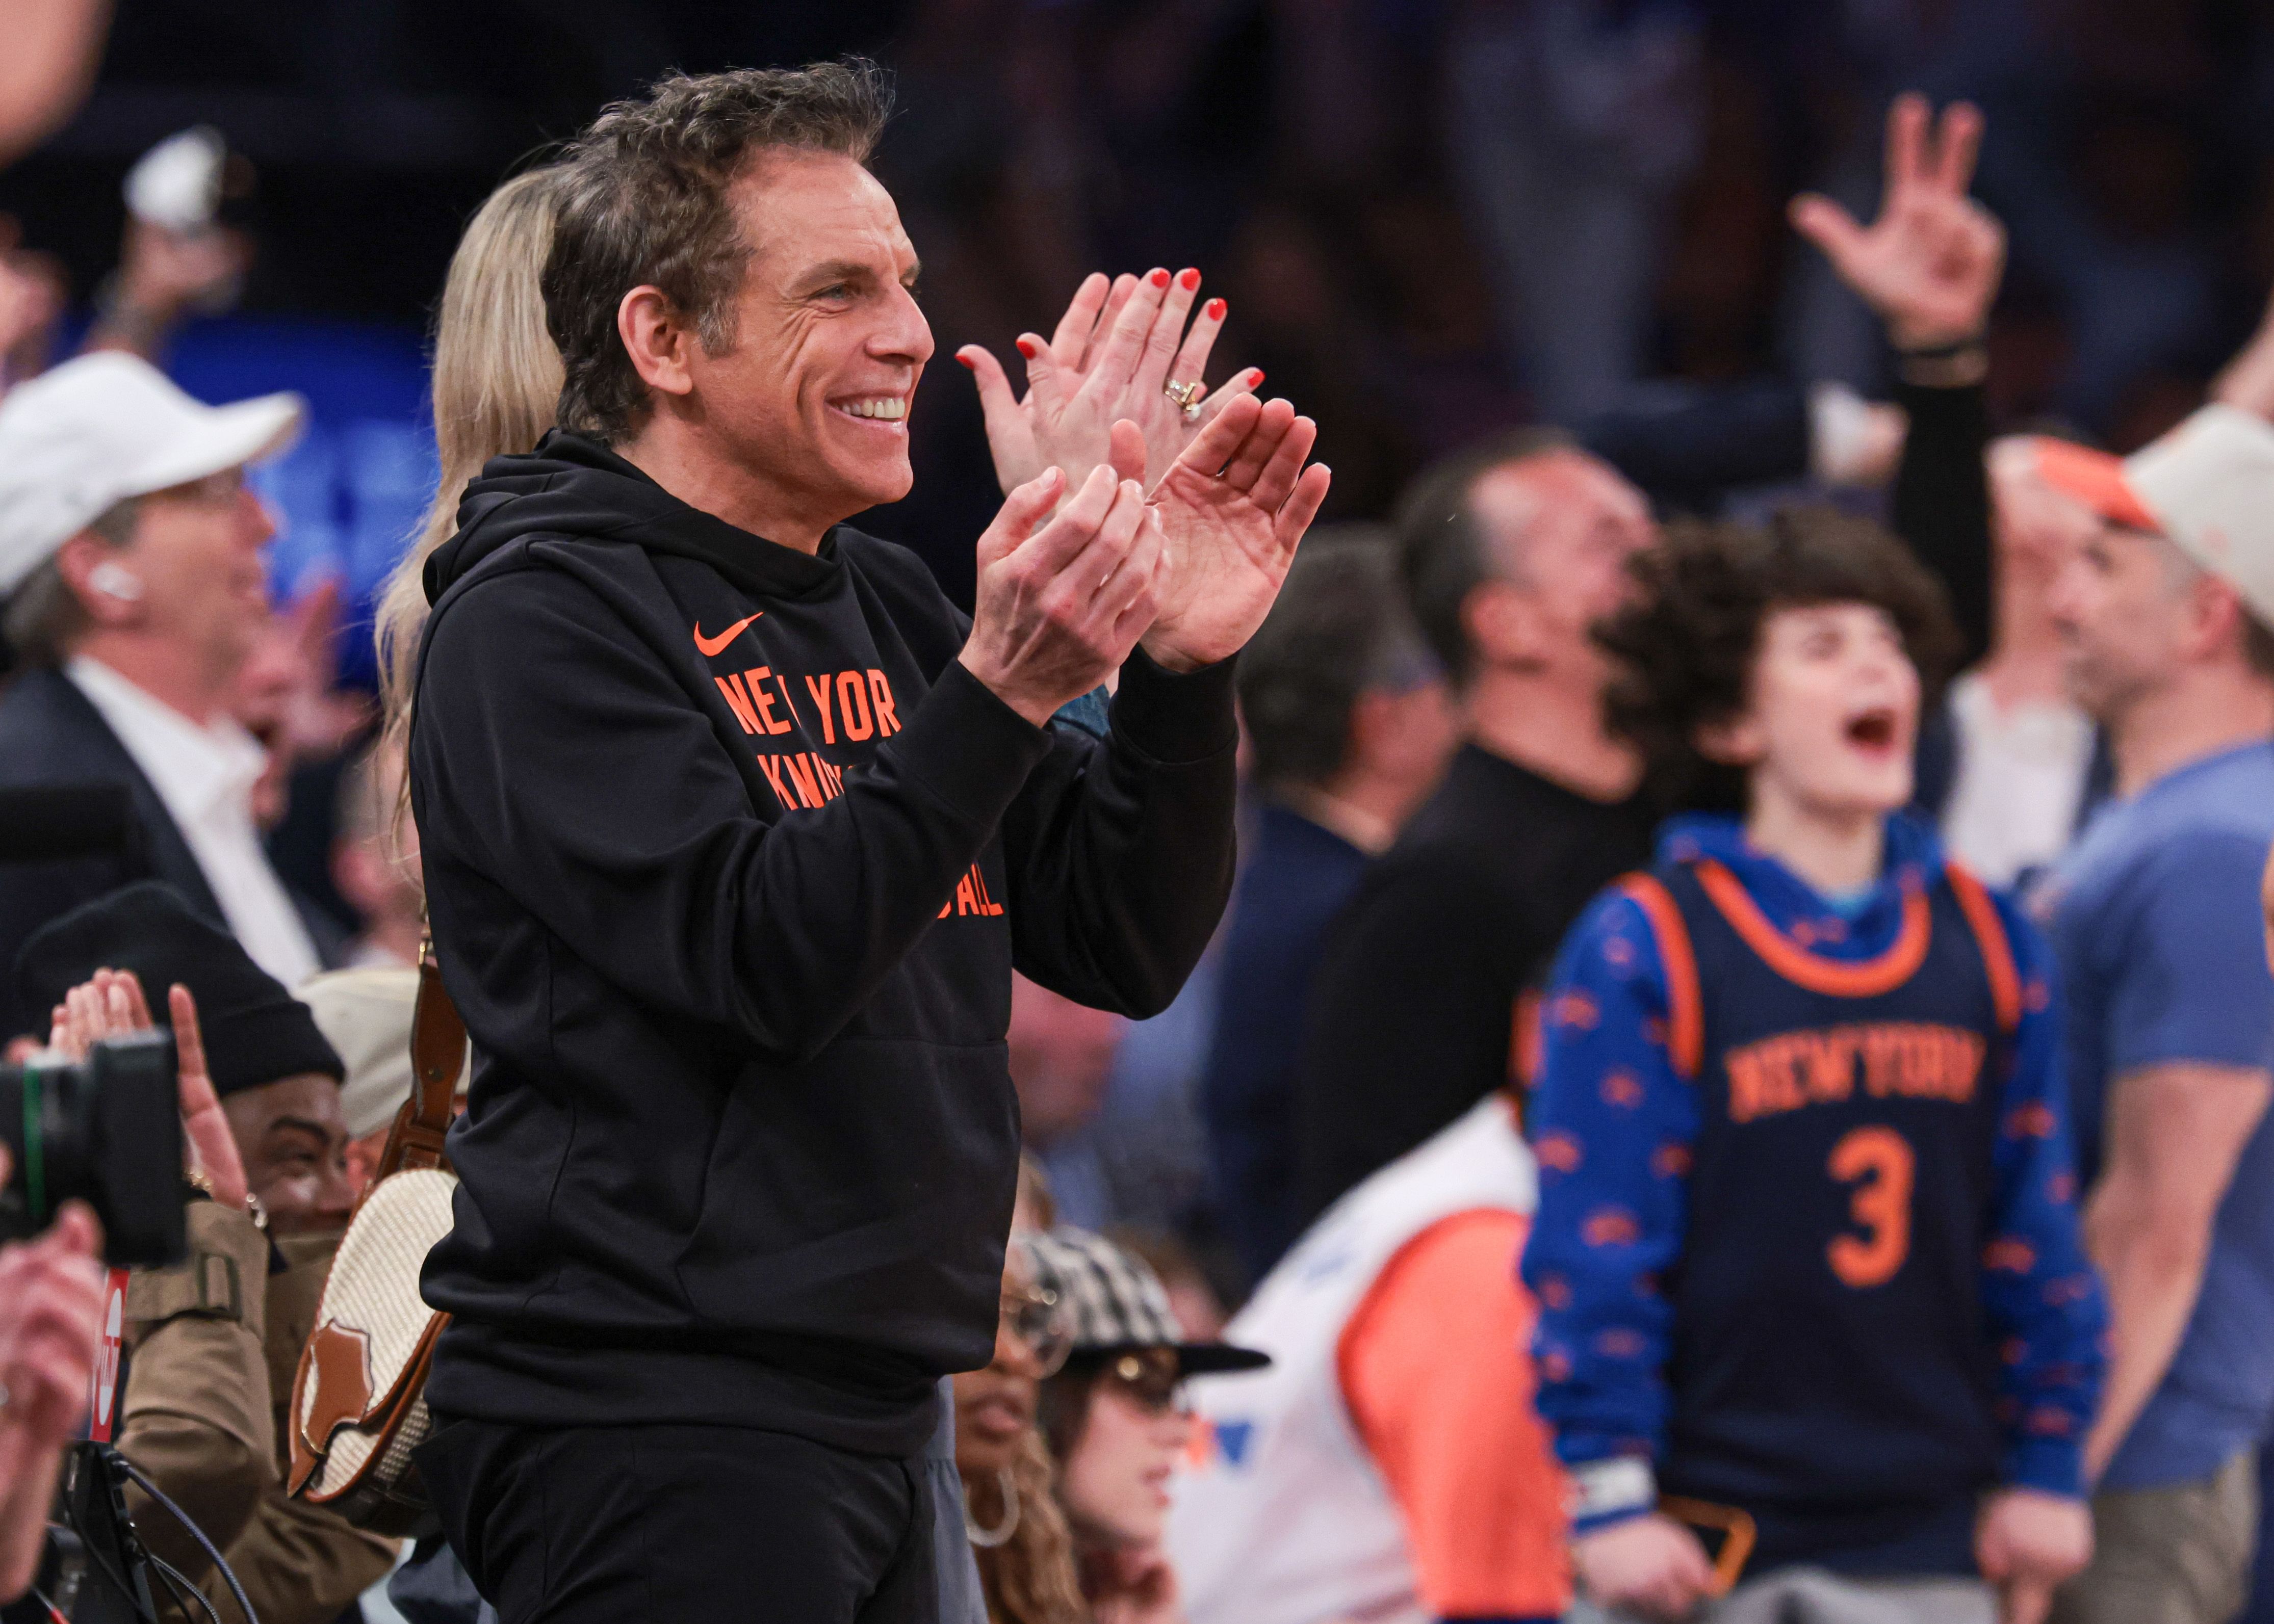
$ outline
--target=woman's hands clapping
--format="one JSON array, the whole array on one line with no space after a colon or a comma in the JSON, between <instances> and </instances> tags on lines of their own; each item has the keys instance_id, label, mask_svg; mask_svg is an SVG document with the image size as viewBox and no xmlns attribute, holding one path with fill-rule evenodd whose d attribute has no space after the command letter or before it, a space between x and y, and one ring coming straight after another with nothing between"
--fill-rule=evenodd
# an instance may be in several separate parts
<instances>
[{"instance_id":1,"label":"woman's hands clapping","mask_svg":"<svg viewBox=\"0 0 2274 1624\"><path fill-rule=\"evenodd\" d=\"M1218 392L1200 399L1193 415L1166 392L1170 384L1199 386L1225 316L1224 301L1212 298L1193 315L1201 277L1195 269L1171 274L1158 267L1143 277L1093 274L1082 282L1050 341L1028 332L1016 341L1026 363L1028 393L1016 396L1001 365L982 345L965 345L956 357L976 378L998 478L1006 496L1053 465L1063 470L1066 494L1082 490L1093 469L1109 462L1110 433L1116 421L1133 423L1143 438L1148 492L1227 403L1261 384L1262 372L1246 368Z\"/></svg>"}]
</instances>

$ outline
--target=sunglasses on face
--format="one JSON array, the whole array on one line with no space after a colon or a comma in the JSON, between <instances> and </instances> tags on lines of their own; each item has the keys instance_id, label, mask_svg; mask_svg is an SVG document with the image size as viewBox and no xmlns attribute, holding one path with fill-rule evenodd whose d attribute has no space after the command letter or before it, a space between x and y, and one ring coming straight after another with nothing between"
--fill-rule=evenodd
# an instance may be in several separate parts
<instances>
[{"instance_id":1,"label":"sunglasses on face","mask_svg":"<svg viewBox=\"0 0 2274 1624\"><path fill-rule=\"evenodd\" d=\"M1035 1287L1005 1288L1001 1297L1000 1327L1027 1350L1043 1378L1062 1370L1072 1347L1073 1321L1056 1292Z\"/></svg>"},{"instance_id":2,"label":"sunglasses on face","mask_svg":"<svg viewBox=\"0 0 2274 1624\"><path fill-rule=\"evenodd\" d=\"M1161 1417L1186 1411L1179 1364L1173 1351L1164 1349L1155 1349L1120 1354L1104 1365L1100 1379L1113 1385L1149 1417Z\"/></svg>"}]
</instances>

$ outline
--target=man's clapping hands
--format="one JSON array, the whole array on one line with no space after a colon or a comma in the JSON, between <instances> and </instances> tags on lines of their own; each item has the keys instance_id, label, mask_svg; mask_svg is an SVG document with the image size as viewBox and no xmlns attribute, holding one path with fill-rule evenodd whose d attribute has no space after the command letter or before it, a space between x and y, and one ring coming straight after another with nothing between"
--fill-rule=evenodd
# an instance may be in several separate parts
<instances>
[{"instance_id":1,"label":"man's clapping hands","mask_svg":"<svg viewBox=\"0 0 2274 1624\"><path fill-rule=\"evenodd\" d=\"M1111 425L1107 457L1053 517L1067 477L1054 464L1014 490L979 544L974 624L961 662L1023 717L1040 725L1060 705L1104 681L1141 640L1148 655L1168 670L1188 671L1227 658L1243 646L1271 607L1299 541L1324 499L1330 475L1322 465L1304 466L1316 428L1282 400L1261 404L1247 395L1228 404L1175 462L1148 502L1144 493L1145 448L1138 425L1124 420Z\"/></svg>"},{"instance_id":2,"label":"man's clapping hands","mask_svg":"<svg viewBox=\"0 0 2274 1624\"><path fill-rule=\"evenodd\" d=\"M176 983L169 992L169 1016L176 1041L178 1101L183 1121L186 1172L202 1175L215 1199L233 1208L244 1206L248 1183L240 1154L209 1074L194 997L186 986ZM51 1013L50 1047L75 1063L83 1060L96 1041L147 1032L155 1027L139 979L132 972L102 968L86 982L72 989Z\"/></svg>"},{"instance_id":3,"label":"man's clapping hands","mask_svg":"<svg viewBox=\"0 0 2274 1624\"><path fill-rule=\"evenodd\" d=\"M1051 342L1024 335L1030 388L1016 400L998 363L976 345L958 353L979 380L991 449L1009 500L981 543L975 628L963 662L1031 721L1105 680L1138 643L1165 669L1190 671L1236 654L1261 623L1329 488L1329 470L1307 462L1316 428L1284 401L1260 402L1251 391L1261 374L1245 372L1189 414L1164 392L1168 383L1197 383L1224 316L1218 300L1191 319L1200 277L1158 271L1111 283L1100 274L1084 282Z\"/></svg>"}]
</instances>

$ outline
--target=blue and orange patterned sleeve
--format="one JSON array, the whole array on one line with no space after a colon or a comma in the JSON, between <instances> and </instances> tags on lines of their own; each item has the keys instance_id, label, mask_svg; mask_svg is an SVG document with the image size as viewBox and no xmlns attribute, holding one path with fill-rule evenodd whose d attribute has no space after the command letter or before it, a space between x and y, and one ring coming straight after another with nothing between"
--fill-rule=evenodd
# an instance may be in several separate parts
<instances>
[{"instance_id":1,"label":"blue and orange patterned sleeve","mask_svg":"<svg viewBox=\"0 0 2274 1624\"><path fill-rule=\"evenodd\" d=\"M2106 1309L2101 1284L2083 1247L2077 1209L2074 1159L2060 1055L2060 1006L2048 947L2031 922L2002 897L1998 903L2023 987L2022 1006L1993 1154L1994 1207L1981 1274L1984 1310L1999 1355L1999 1417L2006 1433L2005 1482L2066 1496L2082 1494L2080 1447L2098 1402L2105 1363Z\"/></svg>"},{"instance_id":2,"label":"blue and orange patterned sleeve","mask_svg":"<svg viewBox=\"0 0 2274 1624\"><path fill-rule=\"evenodd\" d=\"M1542 1066L1530 1116L1540 1181L1539 1209L1520 1268L1540 1308L1534 1343L1539 1407L1575 1485L1574 1531L1581 1533L1651 1509L1656 1497L1651 1462L1660 1448L1670 1407L1663 1371L1669 1356L1673 1313L1656 1282L1682 1253L1686 1222L1686 1176L1699 1121L1694 1090L1668 1056L1667 977L1649 923L1638 903L1615 890L1597 899L1565 940L1542 1011Z\"/></svg>"}]
</instances>

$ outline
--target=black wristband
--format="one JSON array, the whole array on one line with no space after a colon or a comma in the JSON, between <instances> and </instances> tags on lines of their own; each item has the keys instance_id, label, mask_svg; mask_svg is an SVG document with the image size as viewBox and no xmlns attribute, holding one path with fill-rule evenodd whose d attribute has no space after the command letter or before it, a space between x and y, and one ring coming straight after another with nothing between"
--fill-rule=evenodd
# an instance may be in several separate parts
<instances>
[{"instance_id":1,"label":"black wristband","mask_svg":"<svg viewBox=\"0 0 2274 1624\"><path fill-rule=\"evenodd\" d=\"M1903 384L1916 387L1946 389L1971 387L1983 384L1990 369L1987 350L1979 346L1950 355L1924 357L1908 356L1899 357L1895 372Z\"/></svg>"},{"instance_id":2,"label":"black wristband","mask_svg":"<svg viewBox=\"0 0 2274 1624\"><path fill-rule=\"evenodd\" d=\"M1984 347L1986 340L1986 330L1977 330L1972 334L1939 344L1915 347L1894 346L1895 353L1902 361L1931 361L1953 359L1969 351Z\"/></svg>"}]
</instances>

